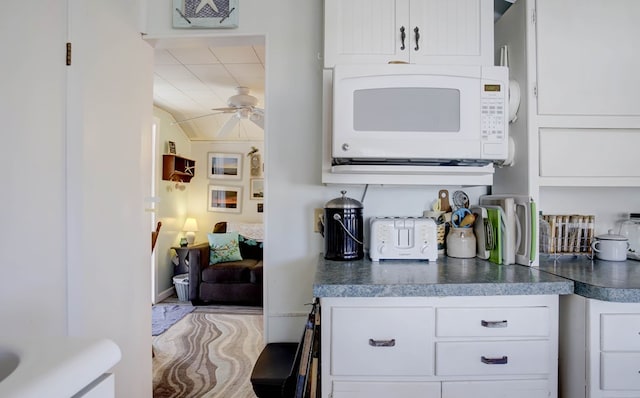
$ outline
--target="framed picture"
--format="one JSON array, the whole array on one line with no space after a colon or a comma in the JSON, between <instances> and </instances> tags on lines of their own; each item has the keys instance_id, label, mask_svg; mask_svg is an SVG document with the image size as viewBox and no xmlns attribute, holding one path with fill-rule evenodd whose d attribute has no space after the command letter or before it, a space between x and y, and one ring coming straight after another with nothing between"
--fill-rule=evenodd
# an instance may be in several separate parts
<instances>
[{"instance_id":1,"label":"framed picture","mask_svg":"<svg viewBox=\"0 0 640 398\"><path fill-rule=\"evenodd\" d=\"M227 186L209 185L208 194L208 211L220 212L237 213L241 213L242 187Z\"/></svg>"},{"instance_id":2,"label":"framed picture","mask_svg":"<svg viewBox=\"0 0 640 398\"><path fill-rule=\"evenodd\" d=\"M239 0L173 0L173 28L198 29L234 28L238 27L239 13L238 6Z\"/></svg>"},{"instance_id":3,"label":"framed picture","mask_svg":"<svg viewBox=\"0 0 640 398\"><path fill-rule=\"evenodd\" d=\"M242 161L243 159L241 154L227 153L218 153L212 152L208 154L208 177L211 179L219 179L242 180Z\"/></svg>"},{"instance_id":4,"label":"framed picture","mask_svg":"<svg viewBox=\"0 0 640 398\"><path fill-rule=\"evenodd\" d=\"M263 200L264 198L264 179L260 178L254 178L250 180L250 199L255 200Z\"/></svg>"},{"instance_id":5,"label":"framed picture","mask_svg":"<svg viewBox=\"0 0 640 398\"><path fill-rule=\"evenodd\" d=\"M168 141L168 153L171 154L176 154L176 147L175 142L171 141Z\"/></svg>"}]
</instances>

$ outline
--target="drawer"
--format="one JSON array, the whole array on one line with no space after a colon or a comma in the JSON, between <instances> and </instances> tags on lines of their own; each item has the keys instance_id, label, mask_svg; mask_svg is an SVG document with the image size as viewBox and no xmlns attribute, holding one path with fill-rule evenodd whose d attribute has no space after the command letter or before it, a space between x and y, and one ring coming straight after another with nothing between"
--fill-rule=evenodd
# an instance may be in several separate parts
<instances>
[{"instance_id":1,"label":"drawer","mask_svg":"<svg viewBox=\"0 0 640 398\"><path fill-rule=\"evenodd\" d=\"M442 387L442 398L511 398L515 397L520 398L547 398L551 396L549 389L549 384L548 380L510 380L508 381L497 381L443 382Z\"/></svg>"},{"instance_id":2,"label":"drawer","mask_svg":"<svg viewBox=\"0 0 640 398\"><path fill-rule=\"evenodd\" d=\"M522 337L526 336L539 337L545 337L549 335L550 324L549 319L549 309L545 307L514 307L494 308L437 308L436 313L436 336L441 337L492 337L497 336Z\"/></svg>"},{"instance_id":3,"label":"drawer","mask_svg":"<svg viewBox=\"0 0 640 398\"><path fill-rule=\"evenodd\" d=\"M600 362L601 360L601 379L600 381L602 390L640 390L640 353L601 353Z\"/></svg>"},{"instance_id":4,"label":"drawer","mask_svg":"<svg viewBox=\"0 0 640 398\"><path fill-rule=\"evenodd\" d=\"M549 358L550 343L546 340L529 340L514 341L460 342L437 342L436 347L436 375L483 375L548 374L550 369Z\"/></svg>"},{"instance_id":5,"label":"drawer","mask_svg":"<svg viewBox=\"0 0 640 398\"><path fill-rule=\"evenodd\" d=\"M601 317L601 351L640 351L640 314L603 314Z\"/></svg>"},{"instance_id":6,"label":"drawer","mask_svg":"<svg viewBox=\"0 0 640 398\"><path fill-rule=\"evenodd\" d=\"M433 351L434 317L433 308L425 307L332 307L331 312L331 334L330 339L331 365L331 375L433 375Z\"/></svg>"},{"instance_id":7,"label":"drawer","mask_svg":"<svg viewBox=\"0 0 640 398\"><path fill-rule=\"evenodd\" d=\"M358 382L342 381L333 383L333 398L387 398L391 397L414 398L422 398L426 397L433 398L441 398L441 387L440 382Z\"/></svg>"}]
</instances>

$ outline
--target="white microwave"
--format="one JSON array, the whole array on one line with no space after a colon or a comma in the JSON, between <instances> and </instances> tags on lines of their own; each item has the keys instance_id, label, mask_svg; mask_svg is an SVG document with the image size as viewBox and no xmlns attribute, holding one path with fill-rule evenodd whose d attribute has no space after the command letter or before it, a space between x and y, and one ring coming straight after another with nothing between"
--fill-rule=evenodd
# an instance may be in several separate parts
<instances>
[{"instance_id":1,"label":"white microwave","mask_svg":"<svg viewBox=\"0 0 640 398\"><path fill-rule=\"evenodd\" d=\"M456 166L488 164L508 158L508 68L496 66L451 66L439 65L385 64L379 65L336 65L333 72L331 155L333 165L358 164L403 164L452 165Z\"/></svg>"}]
</instances>

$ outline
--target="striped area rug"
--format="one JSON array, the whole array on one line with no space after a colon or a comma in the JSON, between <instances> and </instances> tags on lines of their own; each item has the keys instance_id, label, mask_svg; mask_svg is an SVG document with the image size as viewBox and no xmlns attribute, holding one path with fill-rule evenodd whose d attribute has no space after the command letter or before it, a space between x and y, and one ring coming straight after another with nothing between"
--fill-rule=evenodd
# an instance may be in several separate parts
<instances>
[{"instance_id":1,"label":"striped area rug","mask_svg":"<svg viewBox=\"0 0 640 398\"><path fill-rule=\"evenodd\" d=\"M263 315L249 315L206 313L193 312L187 315L164 333L153 338L154 355L153 362L153 398L256 398L250 382L250 375L254 364L264 346L263 339Z\"/></svg>"}]
</instances>

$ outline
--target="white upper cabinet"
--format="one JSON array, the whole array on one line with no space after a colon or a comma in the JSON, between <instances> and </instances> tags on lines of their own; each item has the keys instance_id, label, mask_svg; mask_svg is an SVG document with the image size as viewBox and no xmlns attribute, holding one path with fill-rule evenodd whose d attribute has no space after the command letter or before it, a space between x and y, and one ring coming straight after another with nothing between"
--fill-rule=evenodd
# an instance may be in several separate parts
<instances>
[{"instance_id":1,"label":"white upper cabinet","mask_svg":"<svg viewBox=\"0 0 640 398\"><path fill-rule=\"evenodd\" d=\"M564 1L540 1L536 2L538 90L538 115L640 115L640 101L638 96L640 92L640 60L638 42L640 35L640 0L618 0L614 2L599 0L568 0Z\"/></svg>"},{"instance_id":2,"label":"white upper cabinet","mask_svg":"<svg viewBox=\"0 0 640 398\"><path fill-rule=\"evenodd\" d=\"M430 64L454 64L493 65L493 0L325 0L325 68L331 68L337 64L378 63L401 62Z\"/></svg>"}]
</instances>

